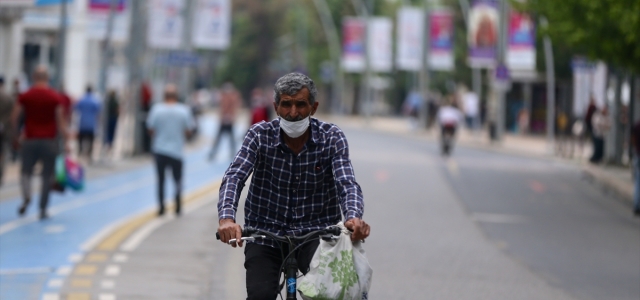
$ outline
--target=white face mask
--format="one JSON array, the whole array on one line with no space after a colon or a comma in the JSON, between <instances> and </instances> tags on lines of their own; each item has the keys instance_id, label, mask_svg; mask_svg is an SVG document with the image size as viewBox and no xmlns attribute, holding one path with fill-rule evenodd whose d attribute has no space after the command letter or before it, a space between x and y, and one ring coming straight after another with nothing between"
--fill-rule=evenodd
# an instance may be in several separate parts
<instances>
[{"instance_id":1,"label":"white face mask","mask_svg":"<svg viewBox=\"0 0 640 300\"><path fill-rule=\"evenodd\" d=\"M280 118L280 126L289 137L294 138L300 137L306 131L309 126L310 121L310 117L308 117L298 121L288 121L281 117Z\"/></svg>"}]
</instances>

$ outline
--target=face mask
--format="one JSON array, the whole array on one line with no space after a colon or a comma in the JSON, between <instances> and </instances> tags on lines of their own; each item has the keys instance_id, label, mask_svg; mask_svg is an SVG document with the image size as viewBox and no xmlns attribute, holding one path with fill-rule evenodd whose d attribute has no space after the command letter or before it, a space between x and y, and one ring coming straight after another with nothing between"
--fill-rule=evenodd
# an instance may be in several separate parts
<instances>
[{"instance_id":1,"label":"face mask","mask_svg":"<svg viewBox=\"0 0 640 300\"><path fill-rule=\"evenodd\" d=\"M294 138L300 137L306 131L309 126L310 121L310 117L308 117L298 121L288 121L281 117L280 118L280 126L289 137Z\"/></svg>"}]
</instances>

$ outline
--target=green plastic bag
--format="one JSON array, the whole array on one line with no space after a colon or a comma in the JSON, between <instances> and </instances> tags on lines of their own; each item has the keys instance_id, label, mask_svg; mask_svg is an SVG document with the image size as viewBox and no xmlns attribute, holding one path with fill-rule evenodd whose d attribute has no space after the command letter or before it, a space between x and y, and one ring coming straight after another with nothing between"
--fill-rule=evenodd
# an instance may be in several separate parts
<instances>
[{"instance_id":1,"label":"green plastic bag","mask_svg":"<svg viewBox=\"0 0 640 300\"><path fill-rule=\"evenodd\" d=\"M61 155L56 158L55 165L55 175L54 179L52 183L52 190L60 192L64 192L66 185L66 173L65 160L64 156Z\"/></svg>"}]
</instances>

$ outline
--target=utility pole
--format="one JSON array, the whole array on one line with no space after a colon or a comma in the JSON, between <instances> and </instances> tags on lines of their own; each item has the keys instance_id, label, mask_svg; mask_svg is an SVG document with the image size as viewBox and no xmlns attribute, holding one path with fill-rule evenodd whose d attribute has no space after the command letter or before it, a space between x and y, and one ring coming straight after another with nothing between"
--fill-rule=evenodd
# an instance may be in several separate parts
<instances>
[{"instance_id":1,"label":"utility pole","mask_svg":"<svg viewBox=\"0 0 640 300\"><path fill-rule=\"evenodd\" d=\"M371 115L371 106L369 92L370 89L369 86L371 80L370 59L368 48L369 32L369 27L370 13L366 3L362 0L352 0L355 9L360 11L359 15L364 19L364 33L364 41L363 41L365 57L365 68L363 76L361 81L360 98L360 107L364 109L365 120L369 123ZM372 0L367 0L370 5ZM371 9L373 12L373 6L371 5Z\"/></svg>"},{"instance_id":2,"label":"utility pole","mask_svg":"<svg viewBox=\"0 0 640 300\"><path fill-rule=\"evenodd\" d=\"M480 68L472 68L472 89L480 101L482 98L482 73ZM464 20L467 27L469 22L468 18L469 10L469 4L467 0L459 0L459 2Z\"/></svg>"},{"instance_id":3,"label":"utility pole","mask_svg":"<svg viewBox=\"0 0 640 300\"><path fill-rule=\"evenodd\" d=\"M143 124L145 115L142 110L141 91L141 87L143 78L142 69L142 62L145 49L145 40L147 13L145 5L147 1L137 0L129 2L131 6L131 14L136 17L131 18L130 37L127 54L129 69L129 85L130 100L132 105L134 130L133 140L134 144L133 150L134 154L139 154L143 152L143 146L144 128Z\"/></svg>"},{"instance_id":4,"label":"utility pole","mask_svg":"<svg viewBox=\"0 0 640 300\"><path fill-rule=\"evenodd\" d=\"M341 64L341 45L337 29L330 11L329 8L324 0L314 0L314 3L319 14L329 46L330 54L335 65L334 71L332 93L333 91L332 102L333 112L340 112L342 105L342 93L343 89L344 75Z\"/></svg>"},{"instance_id":5,"label":"utility pole","mask_svg":"<svg viewBox=\"0 0 640 300\"><path fill-rule=\"evenodd\" d=\"M116 7L118 3L118 0L110 0L109 13L107 21L107 26L106 31L105 38L103 42L103 53L101 63L100 76L98 89L103 96L103 99L105 99L107 86L107 81L108 77L107 72L108 67L111 61L112 55L111 42L113 30Z\"/></svg>"},{"instance_id":6,"label":"utility pole","mask_svg":"<svg viewBox=\"0 0 640 300\"><path fill-rule=\"evenodd\" d=\"M430 43L430 2L433 0L424 0L423 5L424 12L423 37L423 41L422 46L424 50L421 59L421 67L419 75L419 87L422 97L422 112L420 113L420 117L423 128L427 128L429 123L429 108L428 104L429 94L429 68L428 63Z\"/></svg>"},{"instance_id":7,"label":"utility pole","mask_svg":"<svg viewBox=\"0 0 640 300\"><path fill-rule=\"evenodd\" d=\"M549 36L545 34L544 43L547 83L547 137L548 150L551 155L554 151L555 131L555 82L554 60L551 40ZM541 18L541 25L545 27L548 26L548 22L545 18Z\"/></svg>"},{"instance_id":8,"label":"utility pole","mask_svg":"<svg viewBox=\"0 0 640 300\"><path fill-rule=\"evenodd\" d=\"M494 83L493 88L496 100L494 121L495 127L495 136L492 137L498 141L502 140L504 134L505 124L505 101L506 87L500 87L496 86L495 81L497 80L494 74ZM500 0L499 5L499 23L498 30L499 28L498 39L498 65L495 70L497 70L497 67L505 65L507 24L506 20L508 5L506 0Z\"/></svg>"},{"instance_id":9,"label":"utility pole","mask_svg":"<svg viewBox=\"0 0 640 300\"><path fill-rule=\"evenodd\" d=\"M64 74L66 42L66 37L68 25L67 21L68 17L68 6L67 0L62 0L60 3L60 7L61 11L60 16L59 30L58 45L56 55L56 66L53 84L54 88L62 89Z\"/></svg>"},{"instance_id":10,"label":"utility pole","mask_svg":"<svg viewBox=\"0 0 640 300\"><path fill-rule=\"evenodd\" d=\"M192 53L193 47L191 36L193 25L193 14L194 8L193 3L196 1L185 1L185 5L183 13L184 17L183 36L182 35L183 43L183 49L187 55L196 55ZM193 66L189 65L185 66L182 66L181 87L181 93L187 103L192 86L192 74Z\"/></svg>"}]
</instances>

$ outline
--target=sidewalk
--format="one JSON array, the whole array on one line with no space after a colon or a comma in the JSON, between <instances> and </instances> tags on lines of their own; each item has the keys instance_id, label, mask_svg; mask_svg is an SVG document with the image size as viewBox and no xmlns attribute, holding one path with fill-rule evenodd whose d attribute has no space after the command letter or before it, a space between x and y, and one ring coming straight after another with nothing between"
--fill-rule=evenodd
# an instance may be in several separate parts
<instances>
[{"instance_id":1,"label":"sidewalk","mask_svg":"<svg viewBox=\"0 0 640 300\"><path fill-rule=\"evenodd\" d=\"M522 155L532 157L550 159L560 162L573 164L581 168L585 178L600 186L607 191L615 194L631 203L633 196L633 183L630 168L605 165L594 165L589 163L588 159L591 149L589 145L577 150L578 155L572 158L557 156L554 149L550 148L544 136L526 136L510 134L506 134L501 142L491 142L485 129L474 132L463 129L458 132L457 143L462 146L514 155ZM373 130L402 135L409 137L436 141L439 136L437 130L411 129L408 119L400 117L373 117L367 121L364 117L354 116L321 116L320 118L341 126L354 126L360 128L369 128Z\"/></svg>"}]
</instances>

